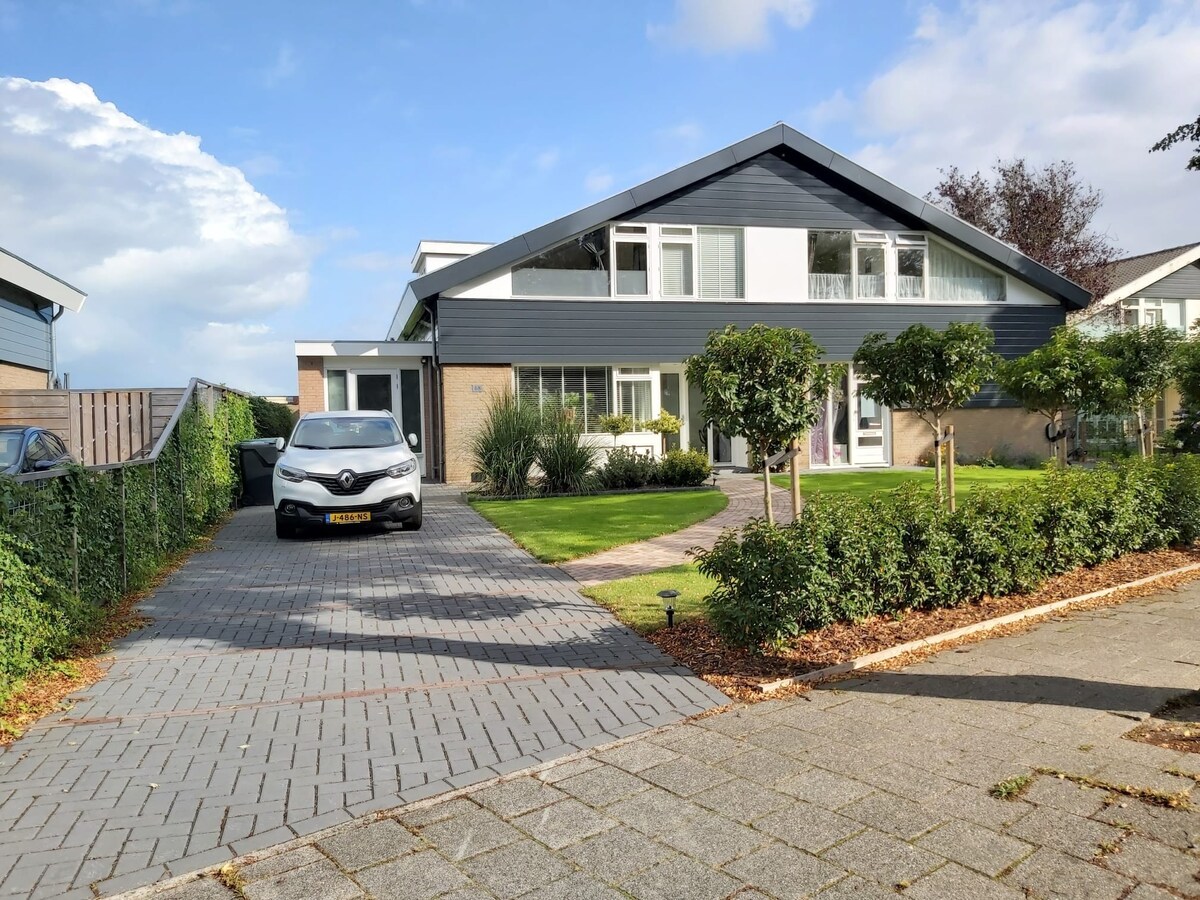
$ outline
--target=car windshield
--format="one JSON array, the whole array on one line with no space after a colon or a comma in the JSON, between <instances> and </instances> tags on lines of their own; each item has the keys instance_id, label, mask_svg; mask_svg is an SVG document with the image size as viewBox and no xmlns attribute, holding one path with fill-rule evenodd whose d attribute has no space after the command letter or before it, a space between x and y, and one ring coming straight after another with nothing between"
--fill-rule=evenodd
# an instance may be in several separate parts
<instances>
[{"instance_id":1,"label":"car windshield","mask_svg":"<svg viewBox=\"0 0 1200 900\"><path fill-rule=\"evenodd\" d=\"M328 450L383 447L397 445L401 440L401 435L394 421L388 417L345 417L311 418L302 420L297 427L291 443L295 448Z\"/></svg>"},{"instance_id":2,"label":"car windshield","mask_svg":"<svg viewBox=\"0 0 1200 900\"><path fill-rule=\"evenodd\" d=\"M14 465L19 461L22 441L22 432L0 431L0 469L4 469Z\"/></svg>"}]
</instances>

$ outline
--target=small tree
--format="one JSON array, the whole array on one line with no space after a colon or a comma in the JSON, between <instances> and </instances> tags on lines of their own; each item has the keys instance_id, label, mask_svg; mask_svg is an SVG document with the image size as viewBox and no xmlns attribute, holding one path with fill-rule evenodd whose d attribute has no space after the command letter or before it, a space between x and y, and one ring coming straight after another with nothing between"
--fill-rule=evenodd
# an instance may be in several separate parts
<instances>
[{"instance_id":1,"label":"small tree","mask_svg":"<svg viewBox=\"0 0 1200 900\"><path fill-rule=\"evenodd\" d=\"M667 452L667 440L669 435L678 434L683 426L683 421L678 417L666 411L661 411L658 417L642 423L642 427L646 430L660 435L663 455Z\"/></svg>"},{"instance_id":2,"label":"small tree","mask_svg":"<svg viewBox=\"0 0 1200 900\"><path fill-rule=\"evenodd\" d=\"M620 436L632 431L635 423L632 416L625 414L609 414L600 417L599 424L602 430L613 436L613 447L615 450L617 440Z\"/></svg>"},{"instance_id":3,"label":"small tree","mask_svg":"<svg viewBox=\"0 0 1200 900\"><path fill-rule=\"evenodd\" d=\"M1099 350L1097 343L1070 326L1056 328L1048 342L1025 356L999 364L997 380L1002 389L1025 409L1046 416L1052 425L1057 426L1067 409L1072 409L1081 414L1097 412L1111 405L1116 387L1111 360ZM1060 451L1057 440L1054 445L1056 459L1061 467L1066 465L1066 447Z\"/></svg>"},{"instance_id":4,"label":"small tree","mask_svg":"<svg viewBox=\"0 0 1200 900\"><path fill-rule=\"evenodd\" d=\"M914 413L932 429L935 439L935 473L938 501L943 499L941 442L943 437L942 419L949 411L962 407L993 376L999 358L991 351L995 336L985 325L955 322L941 333L923 324L911 325L890 342L884 332L868 334L853 359L858 375L864 379L859 388L860 393L892 409L906 409Z\"/></svg>"},{"instance_id":5,"label":"small tree","mask_svg":"<svg viewBox=\"0 0 1200 900\"><path fill-rule=\"evenodd\" d=\"M756 324L741 332L733 325L709 335L703 353L687 359L687 381L698 386L704 397L704 416L714 422L723 434L744 436L762 463L764 487L764 510L767 521L774 523L770 474L767 462L770 450L802 436L817 422L827 386L827 369L818 362L823 352L809 334L801 330Z\"/></svg>"},{"instance_id":6,"label":"small tree","mask_svg":"<svg viewBox=\"0 0 1200 900\"><path fill-rule=\"evenodd\" d=\"M1111 411L1134 415L1138 424L1139 449L1142 456L1152 456L1154 436L1152 425L1148 426L1146 412L1171 384L1175 376L1176 366L1176 352L1182 340L1180 333L1162 323L1152 326L1128 327L1112 332L1100 341L1100 349L1110 359L1117 390L1112 400Z\"/></svg>"},{"instance_id":7,"label":"small tree","mask_svg":"<svg viewBox=\"0 0 1200 900\"><path fill-rule=\"evenodd\" d=\"M1187 169L1200 171L1200 116L1194 122L1186 123L1181 125L1165 136L1151 147L1150 152L1166 151L1179 143L1194 143L1193 154L1186 165Z\"/></svg>"}]
</instances>

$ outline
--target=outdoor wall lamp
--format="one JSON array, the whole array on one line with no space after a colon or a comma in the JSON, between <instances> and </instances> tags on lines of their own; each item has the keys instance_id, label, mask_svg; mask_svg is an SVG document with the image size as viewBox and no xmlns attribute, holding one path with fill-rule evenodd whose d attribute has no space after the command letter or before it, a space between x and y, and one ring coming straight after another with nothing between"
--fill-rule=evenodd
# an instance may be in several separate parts
<instances>
[{"instance_id":1,"label":"outdoor wall lamp","mask_svg":"<svg viewBox=\"0 0 1200 900\"><path fill-rule=\"evenodd\" d=\"M664 609L667 621L667 628L673 628L675 611L672 601L679 596L679 591L669 589L658 592L658 596L664 601Z\"/></svg>"}]
</instances>

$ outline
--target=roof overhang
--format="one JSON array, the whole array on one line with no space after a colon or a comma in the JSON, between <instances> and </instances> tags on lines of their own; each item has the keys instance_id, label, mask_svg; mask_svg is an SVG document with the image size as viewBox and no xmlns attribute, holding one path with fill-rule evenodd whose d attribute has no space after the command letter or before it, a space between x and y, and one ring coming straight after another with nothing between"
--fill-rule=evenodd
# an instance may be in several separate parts
<instances>
[{"instance_id":1,"label":"roof overhang","mask_svg":"<svg viewBox=\"0 0 1200 900\"><path fill-rule=\"evenodd\" d=\"M0 280L6 281L47 301L74 311L80 311L88 295L57 277L0 248Z\"/></svg>"},{"instance_id":2,"label":"roof overhang","mask_svg":"<svg viewBox=\"0 0 1200 900\"><path fill-rule=\"evenodd\" d=\"M504 267L611 220L619 220L635 210L754 157L780 148L790 150L831 174L919 222L930 231L978 255L1055 298L1070 310L1087 307L1092 296L1083 288L963 220L902 189L782 123L686 165L533 230L493 246L414 280L409 286L413 306L444 291Z\"/></svg>"},{"instance_id":3,"label":"roof overhang","mask_svg":"<svg viewBox=\"0 0 1200 900\"><path fill-rule=\"evenodd\" d=\"M1200 261L1200 243L1186 250L1162 265L1120 287L1113 290L1101 300L1101 304L1110 304L1122 301L1135 295L1145 288L1170 275L1186 266Z\"/></svg>"},{"instance_id":4,"label":"roof overhang","mask_svg":"<svg viewBox=\"0 0 1200 900\"><path fill-rule=\"evenodd\" d=\"M295 342L295 356L300 357L397 358L419 358L433 355L433 342L377 341L345 340L311 340Z\"/></svg>"}]
</instances>

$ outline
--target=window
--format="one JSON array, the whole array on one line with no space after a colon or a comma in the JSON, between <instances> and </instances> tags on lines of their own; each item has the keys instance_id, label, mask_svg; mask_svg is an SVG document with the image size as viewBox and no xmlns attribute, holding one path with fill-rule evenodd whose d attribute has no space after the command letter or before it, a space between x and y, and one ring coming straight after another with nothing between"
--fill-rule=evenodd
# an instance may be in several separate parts
<instances>
[{"instance_id":1,"label":"window","mask_svg":"<svg viewBox=\"0 0 1200 900\"><path fill-rule=\"evenodd\" d=\"M615 226L616 267L615 293L619 296L645 296L648 292L648 257L647 228L643 226L619 226Z\"/></svg>"},{"instance_id":2,"label":"window","mask_svg":"<svg viewBox=\"0 0 1200 900\"><path fill-rule=\"evenodd\" d=\"M699 266L699 296L706 299L742 299L744 295L744 234L741 228L702 227L697 229Z\"/></svg>"},{"instance_id":3,"label":"window","mask_svg":"<svg viewBox=\"0 0 1200 900\"><path fill-rule=\"evenodd\" d=\"M1131 327L1137 326L1138 322L1138 311L1136 307L1124 307L1122 318L1123 325Z\"/></svg>"},{"instance_id":4,"label":"window","mask_svg":"<svg viewBox=\"0 0 1200 900\"><path fill-rule=\"evenodd\" d=\"M1142 324L1146 326L1153 326L1161 324L1161 309L1155 308L1144 308L1142 315Z\"/></svg>"},{"instance_id":5,"label":"window","mask_svg":"<svg viewBox=\"0 0 1200 900\"><path fill-rule=\"evenodd\" d=\"M604 297L610 296L608 228L604 227L580 236L513 267L513 294L520 296Z\"/></svg>"},{"instance_id":6,"label":"window","mask_svg":"<svg viewBox=\"0 0 1200 900\"><path fill-rule=\"evenodd\" d=\"M808 248L809 296L813 299L853 299L853 292L851 280L852 236L849 231L810 231Z\"/></svg>"},{"instance_id":7,"label":"window","mask_svg":"<svg viewBox=\"0 0 1200 900\"><path fill-rule=\"evenodd\" d=\"M617 413L631 416L635 423L635 430L640 429L641 423L653 418L651 375L649 367L622 367L617 370L616 379L618 406Z\"/></svg>"},{"instance_id":8,"label":"window","mask_svg":"<svg viewBox=\"0 0 1200 900\"><path fill-rule=\"evenodd\" d=\"M328 411L343 411L348 409L347 384L347 372L343 370L330 370L326 372L327 398L327 407Z\"/></svg>"},{"instance_id":9,"label":"window","mask_svg":"<svg viewBox=\"0 0 1200 900\"><path fill-rule=\"evenodd\" d=\"M856 255L856 297L864 299L883 299L886 295L885 272L885 248L881 246L857 246L855 251Z\"/></svg>"},{"instance_id":10,"label":"window","mask_svg":"<svg viewBox=\"0 0 1200 900\"><path fill-rule=\"evenodd\" d=\"M585 432L601 432L599 419L610 412L610 369L606 367L521 366L516 369L517 394L519 402L535 404L544 411L561 410L577 421Z\"/></svg>"},{"instance_id":11,"label":"window","mask_svg":"<svg viewBox=\"0 0 1200 900\"><path fill-rule=\"evenodd\" d=\"M966 302L992 302L1005 300L1005 282L1003 277L938 243L931 242L929 248L929 298L935 301Z\"/></svg>"},{"instance_id":12,"label":"window","mask_svg":"<svg viewBox=\"0 0 1200 900\"><path fill-rule=\"evenodd\" d=\"M926 269L926 238L920 234L898 234L897 239L897 299L924 299L926 295L925 275Z\"/></svg>"},{"instance_id":13,"label":"window","mask_svg":"<svg viewBox=\"0 0 1200 900\"><path fill-rule=\"evenodd\" d=\"M694 256L693 233L691 227L663 226L660 230L660 235L663 241L660 248L661 264L661 294L665 297L694 297Z\"/></svg>"}]
</instances>

